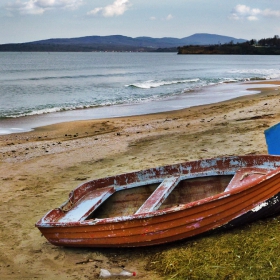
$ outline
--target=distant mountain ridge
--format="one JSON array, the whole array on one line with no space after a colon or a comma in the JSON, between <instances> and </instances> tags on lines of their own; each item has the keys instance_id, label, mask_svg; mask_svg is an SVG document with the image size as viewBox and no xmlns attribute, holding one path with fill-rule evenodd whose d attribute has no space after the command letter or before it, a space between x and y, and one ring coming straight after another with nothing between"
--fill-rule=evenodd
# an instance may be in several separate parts
<instances>
[{"instance_id":1,"label":"distant mountain ridge","mask_svg":"<svg viewBox=\"0 0 280 280\"><path fill-rule=\"evenodd\" d=\"M134 38L121 35L101 36L89 36L74 38L65 38L49 39L37 41L18 44L8 44L0 45L0 51L154 51L158 49L168 49L176 51L177 47L187 45L204 45L223 44L231 42L236 43L242 43L248 40L243 39L237 39L232 37L205 33L198 33L190 36L179 39L180 38L165 37L161 38L143 37L138 37Z\"/></svg>"},{"instance_id":2,"label":"distant mountain ridge","mask_svg":"<svg viewBox=\"0 0 280 280\"><path fill-rule=\"evenodd\" d=\"M121 35L101 36L89 36L76 38L62 39L50 39L32 42L32 43L47 44L78 44L82 45L87 44L118 45L144 47L158 48L167 47L176 47L184 45L201 45L222 44L231 42L236 43L241 43L247 41L243 39L238 39L231 37L219 35L203 33L198 33L181 39L169 37L158 38L146 37L138 37L134 38Z\"/></svg>"}]
</instances>

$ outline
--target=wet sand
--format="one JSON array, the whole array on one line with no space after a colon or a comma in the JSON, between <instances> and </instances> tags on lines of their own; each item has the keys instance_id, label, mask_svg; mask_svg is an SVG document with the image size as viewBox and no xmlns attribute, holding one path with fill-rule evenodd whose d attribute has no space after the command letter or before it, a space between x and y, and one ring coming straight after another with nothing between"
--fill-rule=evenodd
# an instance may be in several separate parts
<instances>
[{"instance_id":1,"label":"wet sand","mask_svg":"<svg viewBox=\"0 0 280 280\"><path fill-rule=\"evenodd\" d=\"M138 272L135 279L163 279L158 275L146 269L149 257L165 247L161 246L145 249L100 249L90 248L76 249L55 247L47 242L34 225L47 211L60 205L67 200L69 192L84 181L146 168L204 158L230 155L267 154L264 130L280 121L280 107L279 82L273 81L271 87L262 89L259 94L248 95L228 101L163 113L138 116L96 120L90 120L70 122L41 127L30 132L0 136L0 175L1 179L0 230L0 274L2 279L97 279L100 268L115 269L122 267ZM258 88L257 82L254 86Z\"/></svg>"}]
</instances>

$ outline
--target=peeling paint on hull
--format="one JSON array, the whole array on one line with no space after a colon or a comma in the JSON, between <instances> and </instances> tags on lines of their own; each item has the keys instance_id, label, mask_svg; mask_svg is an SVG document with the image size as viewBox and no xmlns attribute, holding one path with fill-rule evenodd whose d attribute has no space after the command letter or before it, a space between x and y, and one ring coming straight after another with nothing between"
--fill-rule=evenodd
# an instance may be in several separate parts
<instances>
[{"instance_id":1,"label":"peeling paint on hull","mask_svg":"<svg viewBox=\"0 0 280 280\"><path fill-rule=\"evenodd\" d=\"M230 227L246 223L276 213L280 211L279 195L280 191L280 157L264 155L255 156L237 156L202 160L149 169L100 179L87 182L78 187L70 193L68 201L58 208L52 210L35 224L50 243L60 246L99 247L128 247L156 245L188 238L220 227Z\"/></svg>"}]
</instances>

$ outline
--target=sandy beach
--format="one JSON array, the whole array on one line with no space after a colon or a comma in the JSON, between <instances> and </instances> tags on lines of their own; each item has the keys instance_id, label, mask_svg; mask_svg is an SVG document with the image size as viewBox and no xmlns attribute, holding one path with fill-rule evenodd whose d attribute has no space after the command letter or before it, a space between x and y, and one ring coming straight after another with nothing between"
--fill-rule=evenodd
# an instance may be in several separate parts
<instances>
[{"instance_id":1,"label":"sandy beach","mask_svg":"<svg viewBox=\"0 0 280 280\"><path fill-rule=\"evenodd\" d=\"M2 279L97 279L101 268L114 269L122 267L137 272L135 279L164 279L146 268L151 256L162 249L162 246L140 249L102 249L88 248L76 249L55 247L47 242L34 225L47 211L60 205L67 200L69 192L84 181L151 167L198 159L229 155L266 154L267 150L264 134L264 130L280 121L280 98L279 91L280 81L263 82L272 86L261 89L261 93L249 95L218 103L163 113L120 118L69 122L42 127L30 132L0 136L0 174L1 178L0 231L0 274ZM258 89L257 82L254 89Z\"/></svg>"}]
</instances>

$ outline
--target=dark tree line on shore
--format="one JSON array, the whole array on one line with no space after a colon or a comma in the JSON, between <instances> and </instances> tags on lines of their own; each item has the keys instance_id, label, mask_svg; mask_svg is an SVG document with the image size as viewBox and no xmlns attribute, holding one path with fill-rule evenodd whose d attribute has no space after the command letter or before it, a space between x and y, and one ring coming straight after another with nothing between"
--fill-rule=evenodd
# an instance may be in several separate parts
<instances>
[{"instance_id":1,"label":"dark tree line on shore","mask_svg":"<svg viewBox=\"0 0 280 280\"><path fill-rule=\"evenodd\" d=\"M259 40L258 43L256 40L257 45L262 46L267 46L280 48L280 39L278 35L276 35L272 38L268 38Z\"/></svg>"},{"instance_id":2,"label":"dark tree line on shore","mask_svg":"<svg viewBox=\"0 0 280 280\"><path fill-rule=\"evenodd\" d=\"M258 41L254 39L243 43L239 43L235 44L232 42L225 44L220 44L205 46L193 45L178 47L178 54L236 54L259 55L280 55L280 39L278 35L276 35L272 38L268 38L262 39Z\"/></svg>"}]
</instances>

